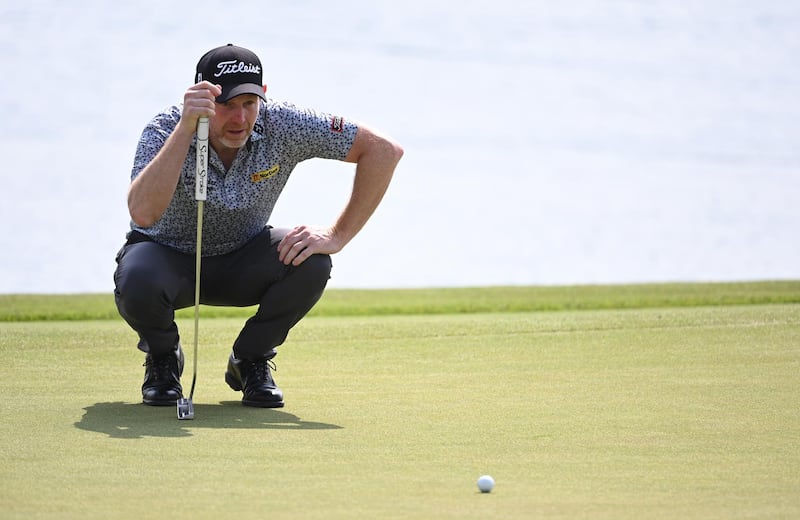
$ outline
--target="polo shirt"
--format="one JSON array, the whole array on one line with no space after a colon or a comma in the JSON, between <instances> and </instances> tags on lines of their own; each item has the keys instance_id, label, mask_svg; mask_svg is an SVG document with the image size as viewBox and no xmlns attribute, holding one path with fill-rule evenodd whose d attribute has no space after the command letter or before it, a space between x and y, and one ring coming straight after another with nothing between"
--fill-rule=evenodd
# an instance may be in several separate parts
<instances>
[{"instance_id":1,"label":"polo shirt","mask_svg":"<svg viewBox=\"0 0 800 520\"><path fill-rule=\"evenodd\" d=\"M215 151L210 148L208 169L207 199L204 204L202 256L222 255L238 249L258 234L267 224L278 198L296 165L302 161L313 158L344 160L352 145L357 131L357 125L338 116L296 106L292 103L269 100L261 103L254 129L246 145L240 149L231 167L226 171ZM197 214L197 202L195 198L196 135L185 160L171 203L159 220L149 227L141 227L131 221L131 229L148 236L152 240L188 254L195 253ZM175 105L158 114L147 124L138 143L131 175L131 181L153 160L177 125L182 113L182 105Z\"/></svg>"}]
</instances>

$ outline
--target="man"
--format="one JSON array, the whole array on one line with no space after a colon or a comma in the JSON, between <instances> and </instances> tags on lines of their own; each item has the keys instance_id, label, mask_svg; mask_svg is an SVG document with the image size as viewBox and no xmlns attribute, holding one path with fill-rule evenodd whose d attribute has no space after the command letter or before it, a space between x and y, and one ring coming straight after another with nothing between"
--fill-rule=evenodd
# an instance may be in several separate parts
<instances>
[{"instance_id":1,"label":"man","mask_svg":"<svg viewBox=\"0 0 800 520\"><path fill-rule=\"evenodd\" d=\"M183 103L158 114L145 128L136 151L128 200L132 228L116 259L115 298L120 314L139 335L138 348L146 353L142 401L149 405L173 405L183 396L180 381L184 359L173 311L194 305L197 208L194 198L196 129L199 117L208 117L210 147L202 240L201 303L209 305L258 306L256 314L249 318L233 344L225 378L230 387L243 393L243 405L262 407L283 407L283 394L274 381L270 368L278 346L284 342L290 329L311 309L321 296L331 272L331 255L341 250L364 226L382 199L403 151L397 143L368 127L342 118L267 99L259 57L249 50L229 44L209 51L197 62L197 82L185 91ZM356 164L352 193L341 214L330 227L300 226L279 230L268 225L271 212L295 165L312 157L340 160Z\"/></svg>"}]
</instances>

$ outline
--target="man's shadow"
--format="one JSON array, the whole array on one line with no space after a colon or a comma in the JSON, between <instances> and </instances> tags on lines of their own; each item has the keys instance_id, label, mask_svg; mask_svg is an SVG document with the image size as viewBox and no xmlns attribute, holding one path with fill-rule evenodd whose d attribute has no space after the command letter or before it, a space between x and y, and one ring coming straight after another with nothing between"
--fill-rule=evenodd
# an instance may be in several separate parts
<instances>
[{"instance_id":1,"label":"man's shadow","mask_svg":"<svg viewBox=\"0 0 800 520\"><path fill-rule=\"evenodd\" d=\"M316 422L304 421L295 415L275 409L268 409L245 407L238 401L228 401L217 404L194 404L195 418L191 420L178 420L176 406L157 407L147 406L140 403L107 402L99 403L84 408L85 412L80 421L75 423L76 427L83 430L103 433L113 438L137 439L147 437L192 437L192 430L199 428L234 429L288 429L307 430L340 429L338 425Z\"/></svg>"}]
</instances>

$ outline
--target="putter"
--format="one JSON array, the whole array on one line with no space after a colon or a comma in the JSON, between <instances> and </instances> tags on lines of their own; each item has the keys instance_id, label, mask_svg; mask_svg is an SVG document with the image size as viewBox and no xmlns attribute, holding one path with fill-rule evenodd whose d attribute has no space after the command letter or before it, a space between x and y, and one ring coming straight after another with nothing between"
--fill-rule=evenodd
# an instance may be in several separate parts
<instances>
[{"instance_id":1,"label":"putter","mask_svg":"<svg viewBox=\"0 0 800 520\"><path fill-rule=\"evenodd\" d=\"M199 332L200 279L203 214L204 202L206 200L207 184L208 146L209 122L207 117L201 117L198 122L197 135L197 152L195 197L197 201L197 221L195 277L194 330L193 375L189 398L180 398L177 402L177 416L179 420L190 420L194 418L193 397L197 375L197 367Z\"/></svg>"}]
</instances>

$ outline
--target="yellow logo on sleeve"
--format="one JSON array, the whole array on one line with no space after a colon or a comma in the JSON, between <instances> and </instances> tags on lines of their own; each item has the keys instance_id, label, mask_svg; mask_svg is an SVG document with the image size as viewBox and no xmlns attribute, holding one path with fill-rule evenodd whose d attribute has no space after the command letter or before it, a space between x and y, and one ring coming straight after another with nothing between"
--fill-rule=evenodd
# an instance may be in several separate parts
<instances>
[{"instance_id":1,"label":"yellow logo on sleeve","mask_svg":"<svg viewBox=\"0 0 800 520\"><path fill-rule=\"evenodd\" d=\"M254 173L251 176L251 181L254 183L269 179L279 172L280 168L280 165L275 165L266 170Z\"/></svg>"}]
</instances>

